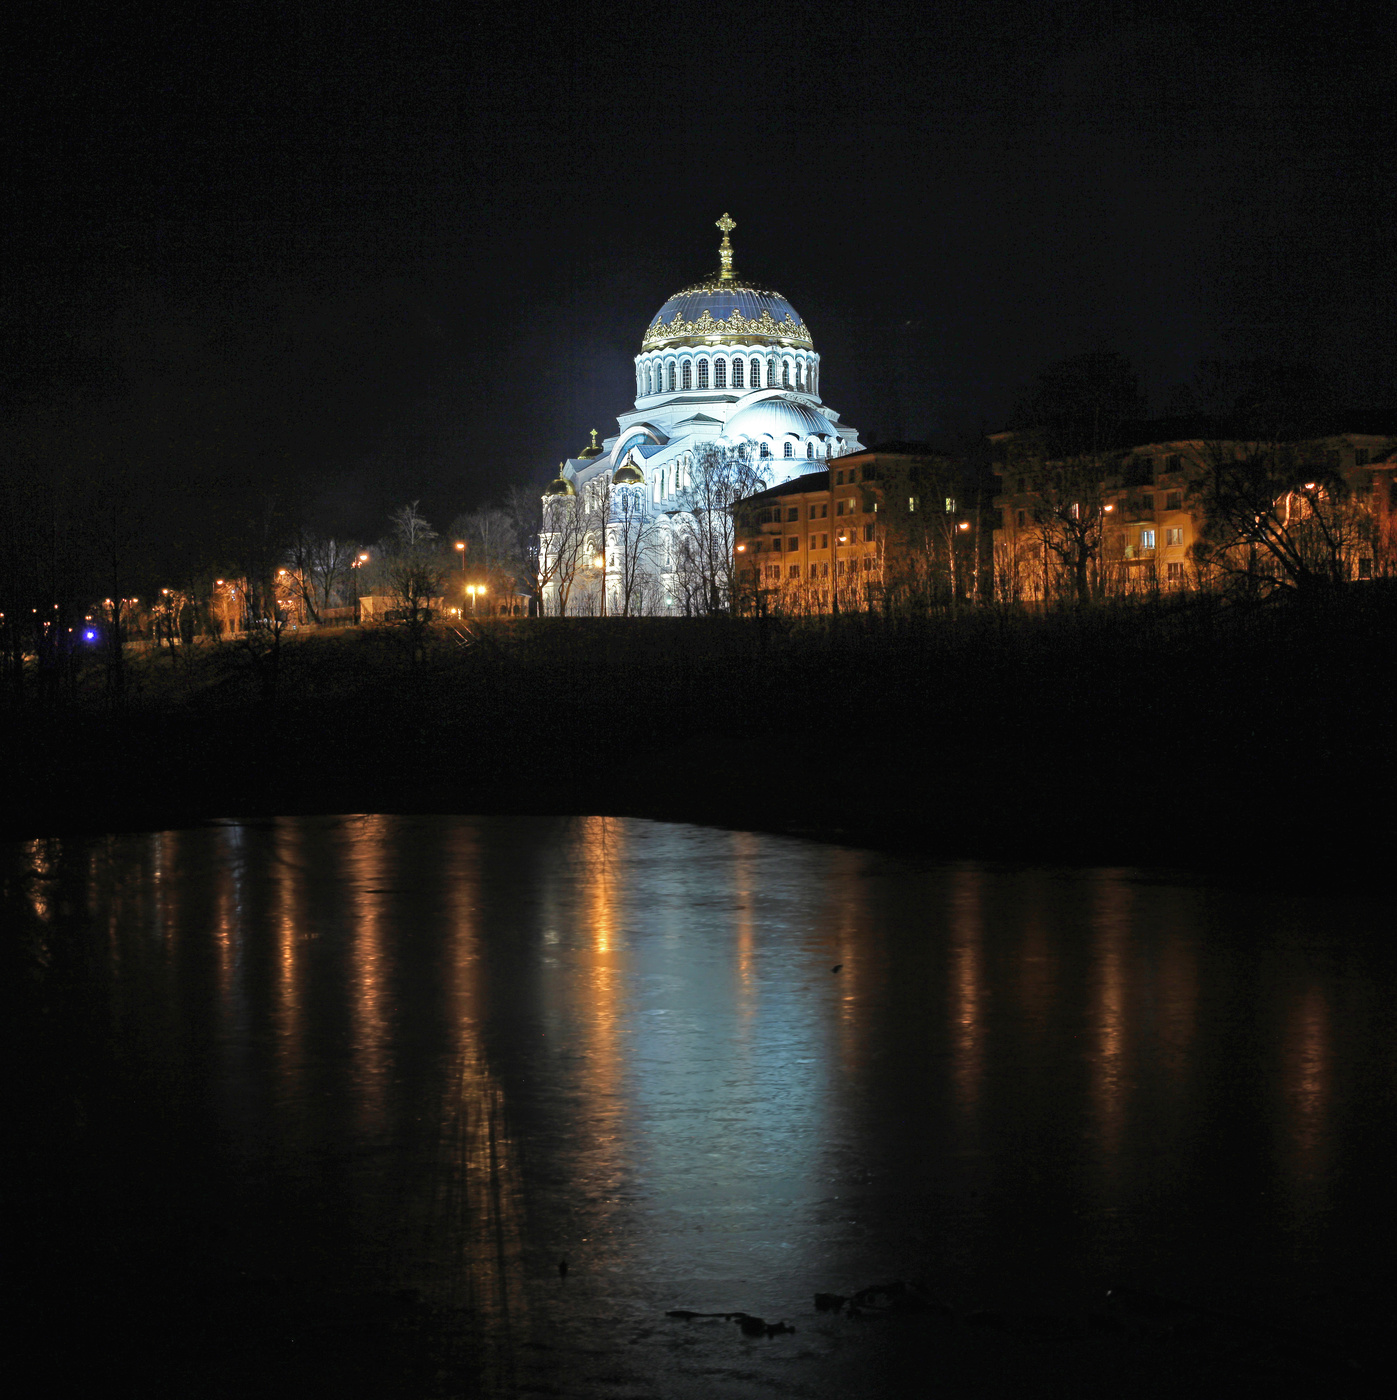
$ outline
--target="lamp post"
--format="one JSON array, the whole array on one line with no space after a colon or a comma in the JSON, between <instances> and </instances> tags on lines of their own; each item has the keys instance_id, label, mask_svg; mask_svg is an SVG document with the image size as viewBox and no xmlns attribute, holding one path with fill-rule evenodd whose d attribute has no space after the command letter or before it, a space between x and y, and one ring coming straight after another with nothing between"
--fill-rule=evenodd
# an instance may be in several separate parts
<instances>
[{"instance_id":1,"label":"lamp post","mask_svg":"<svg viewBox=\"0 0 1397 1400\"><path fill-rule=\"evenodd\" d=\"M361 619L360 612L360 594L358 570L368 561L370 556L367 552L361 552L351 564L352 575L354 580L354 625L359 626Z\"/></svg>"},{"instance_id":2,"label":"lamp post","mask_svg":"<svg viewBox=\"0 0 1397 1400\"><path fill-rule=\"evenodd\" d=\"M472 613L473 617L478 615L478 597L486 594L487 590L486 586L482 584L480 585L466 585L466 593L470 596L472 603Z\"/></svg>"}]
</instances>

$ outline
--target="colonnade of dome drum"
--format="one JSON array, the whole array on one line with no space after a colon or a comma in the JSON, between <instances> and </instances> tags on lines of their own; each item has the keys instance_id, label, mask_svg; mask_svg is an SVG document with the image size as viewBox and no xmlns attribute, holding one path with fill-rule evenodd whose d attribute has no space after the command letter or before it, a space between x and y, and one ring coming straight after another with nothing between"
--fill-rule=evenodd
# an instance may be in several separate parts
<instances>
[{"instance_id":1,"label":"colonnade of dome drum","mask_svg":"<svg viewBox=\"0 0 1397 1400\"><path fill-rule=\"evenodd\" d=\"M654 352L637 358L637 398L661 393L691 390L724 390L742 393L764 388L779 388L817 395L819 355L813 352L783 350L779 352L686 350Z\"/></svg>"}]
</instances>

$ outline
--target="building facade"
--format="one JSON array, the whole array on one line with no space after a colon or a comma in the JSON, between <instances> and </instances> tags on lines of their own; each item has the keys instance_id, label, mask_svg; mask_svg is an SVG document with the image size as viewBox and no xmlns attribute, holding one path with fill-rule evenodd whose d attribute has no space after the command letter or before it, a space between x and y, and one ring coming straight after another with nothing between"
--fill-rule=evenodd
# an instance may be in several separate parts
<instances>
[{"instance_id":1,"label":"building facade","mask_svg":"<svg viewBox=\"0 0 1397 1400\"><path fill-rule=\"evenodd\" d=\"M1328 558L1320 562L1342 580L1360 581L1391 572L1397 547L1397 439L1389 435L1348 433L1281 445L1186 437L1144 442L1085 461L1066 463L1036 460L1031 450L1021 452L1019 435L1005 432L990 437L1000 491L994 498L994 592L1003 601L1034 601L1073 593L1075 562L1092 596L1112 596L1215 587L1226 572L1255 569L1260 577L1274 576L1283 565L1266 546L1268 536L1281 551L1308 549L1307 535L1318 536ZM1259 525L1246 560L1228 559L1224 531L1208 532L1210 483L1234 465L1245 465L1267 454L1285 458L1272 475L1257 472L1258 497L1251 508ZM1266 480L1284 481L1293 476L1289 489L1264 490ZM1315 479L1305 481L1307 463Z\"/></svg>"},{"instance_id":2,"label":"building facade","mask_svg":"<svg viewBox=\"0 0 1397 1400\"><path fill-rule=\"evenodd\" d=\"M982 554L978 514L968 492L965 465L923 445L898 443L849 453L822 470L782 483L743 500L735 507L736 601L739 611L795 615L883 609L952 607L980 596Z\"/></svg>"},{"instance_id":3,"label":"building facade","mask_svg":"<svg viewBox=\"0 0 1397 1400\"><path fill-rule=\"evenodd\" d=\"M545 613L672 613L686 610L685 562L698 549L732 548L730 525L719 532L710 518L734 497L824 471L830 461L862 448L855 431L821 400L821 363L808 327L784 297L736 274L729 234L736 225L726 214L716 223L722 232L717 272L669 297L650 322L635 360L634 406L617 417L618 431L564 462L544 496L538 570Z\"/></svg>"}]
</instances>

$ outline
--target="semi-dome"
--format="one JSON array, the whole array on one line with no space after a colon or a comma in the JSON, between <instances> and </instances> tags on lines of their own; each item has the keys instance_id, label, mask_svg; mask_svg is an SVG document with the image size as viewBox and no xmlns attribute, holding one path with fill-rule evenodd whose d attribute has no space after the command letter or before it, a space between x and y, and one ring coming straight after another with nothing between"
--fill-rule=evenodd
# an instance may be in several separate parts
<instances>
[{"instance_id":1,"label":"semi-dome","mask_svg":"<svg viewBox=\"0 0 1397 1400\"><path fill-rule=\"evenodd\" d=\"M717 225L723 232L719 272L674 294L664 303L646 331L641 350L645 351L682 345L740 343L813 347L809 331L788 301L781 294L738 278L732 268L732 250L728 235L735 224L726 213Z\"/></svg>"},{"instance_id":2,"label":"semi-dome","mask_svg":"<svg viewBox=\"0 0 1397 1400\"><path fill-rule=\"evenodd\" d=\"M782 397L760 400L740 410L729 419L723 428L723 438L733 442L742 439L780 441L790 437L802 440L819 436L832 439L838 434L828 418L801 402Z\"/></svg>"}]
</instances>

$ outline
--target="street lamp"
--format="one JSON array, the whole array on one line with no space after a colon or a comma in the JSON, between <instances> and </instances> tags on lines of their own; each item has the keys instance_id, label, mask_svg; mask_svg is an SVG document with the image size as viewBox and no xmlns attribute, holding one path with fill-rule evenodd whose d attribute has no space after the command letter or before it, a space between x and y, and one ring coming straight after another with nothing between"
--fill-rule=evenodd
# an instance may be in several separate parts
<instances>
[{"instance_id":1,"label":"street lamp","mask_svg":"<svg viewBox=\"0 0 1397 1400\"><path fill-rule=\"evenodd\" d=\"M366 551L358 555L356 559L351 562L351 569L354 582L354 625L359 626L361 621L359 577L358 571L368 560L370 556Z\"/></svg>"},{"instance_id":2,"label":"street lamp","mask_svg":"<svg viewBox=\"0 0 1397 1400\"><path fill-rule=\"evenodd\" d=\"M485 585L466 585L466 591L472 601L472 615L476 616L478 612L477 600L479 596L486 594L487 590Z\"/></svg>"}]
</instances>

